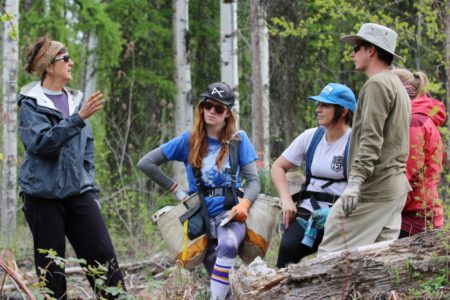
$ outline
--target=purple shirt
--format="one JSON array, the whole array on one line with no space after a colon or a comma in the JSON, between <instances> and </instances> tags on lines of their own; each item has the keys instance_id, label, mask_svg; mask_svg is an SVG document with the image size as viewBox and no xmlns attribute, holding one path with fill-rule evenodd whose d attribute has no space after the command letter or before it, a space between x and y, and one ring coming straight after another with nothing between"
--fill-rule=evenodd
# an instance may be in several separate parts
<instances>
[{"instance_id":1,"label":"purple shirt","mask_svg":"<svg viewBox=\"0 0 450 300\"><path fill-rule=\"evenodd\" d=\"M66 93L64 92L55 92L47 93L51 91L45 90L44 91L45 95L52 101L57 109L62 113L64 117L68 117L69 115L69 111L68 98Z\"/></svg>"}]
</instances>

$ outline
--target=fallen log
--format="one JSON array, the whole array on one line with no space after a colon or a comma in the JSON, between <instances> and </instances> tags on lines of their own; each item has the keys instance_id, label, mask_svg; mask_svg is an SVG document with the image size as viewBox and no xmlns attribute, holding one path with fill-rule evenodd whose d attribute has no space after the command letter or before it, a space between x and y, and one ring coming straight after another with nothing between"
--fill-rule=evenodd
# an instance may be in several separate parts
<instances>
[{"instance_id":1,"label":"fallen log","mask_svg":"<svg viewBox=\"0 0 450 300\"><path fill-rule=\"evenodd\" d=\"M256 260L248 266L243 266L231 273L231 287L234 299L395 299L394 292L398 295L409 295L414 288L418 292L419 285L432 279L440 279L448 285L437 289L433 299L448 299L450 291L448 281L450 260L449 247L449 232L436 230L403 239L378 243L348 251L337 252L307 260L277 270L268 268L262 260Z\"/></svg>"}]
</instances>

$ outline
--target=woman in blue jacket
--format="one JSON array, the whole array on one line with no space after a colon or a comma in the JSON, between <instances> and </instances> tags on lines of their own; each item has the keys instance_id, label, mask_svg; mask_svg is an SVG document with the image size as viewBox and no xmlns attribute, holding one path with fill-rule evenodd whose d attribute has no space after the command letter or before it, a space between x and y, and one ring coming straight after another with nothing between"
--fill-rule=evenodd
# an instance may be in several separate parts
<instances>
[{"instance_id":1,"label":"woman in blue jacket","mask_svg":"<svg viewBox=\"0 0 450 300\"><path fill-rule=\"evenodd\" d=\"M83 94L79 91L69 89L65 85L71 81L73 62L66 47L60 42L41 37L28 49L26 71L40 76L41 80L29 84L23 87L18 97L19 113L19 135L27 152L19 172L19 182L23 204L23 210L33 236L36 270L39 277L52 292L51 296L57 299L67 299L65 270L47 258L47 253L40 253L39 249L49 250L53 249L59 257L65 257L65 239L66 235L78 257L86 260L87 265L97 267L99 263L108 267L106 285L124 287L123 277L118 265L114 249L105 223L101 213L98 198L98 188L95 182L94 147L93 135L87 119L103 108L104 103L103 94L96 92L83 102ZM113 296L104 292L98 292L94 277L88 276L89 283L102 297L113 298Z\"/></svg>"}]
</instances>

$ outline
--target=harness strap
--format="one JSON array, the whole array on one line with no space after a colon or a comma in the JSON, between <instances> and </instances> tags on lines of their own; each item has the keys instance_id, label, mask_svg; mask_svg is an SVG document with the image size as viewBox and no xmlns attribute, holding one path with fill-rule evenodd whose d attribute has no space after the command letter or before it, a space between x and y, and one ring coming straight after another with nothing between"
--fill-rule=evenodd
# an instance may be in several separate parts
<instances>
[{"instance_id":1,"label":"harness strap","mask_svg":"<svg viewBox=\"0 0 450 300\"><path fill-rule=\"evenodd\" d=\"M204 186L201 180L201 170L197 168L194 168L195 182L199 192L198 193L199 198L201 205L201 214L204 221L204 223L208 239L208 243L212 240L212 236L210 226L208 210L206 204L204 197Z\"/></svg>"},{"instance_id":2,"label":"harness strap","mask_svg":"<svg viewBox=\"0 0 450 300\"><path fill-rule=\"evenodd\" d=\"M211 188L209 189L205 188L201 179L202 173L200 168L193 168L195 180L195 183L198 189L198 195L200 200L201 206L201 214L205 224L208 238L208 242L213 239L210 226L208 210L206 204L205 200L205 196L210 197L210 192L214 193L219 192L223 193L225 197L224 206L225 209L229 209L233 206L238 203L238 192L236 188L236 178L237 168L239 161L239 154L240 138L238 134L235 134L232 139L228 144L229 148L229 155L230 167L229 171L231 176L231 187L223 188ZM229 192L231 189L231 193Z\"/></svg>"},{"instance_id":3,"label":"harness strap","mask_svg":"<svg viewBox=\"0 0 450 300\"><path fill-rule=\"evenodd\" d=\"M345 178L337 179L333 179L322 177L316 176L312 176L311 178L323 180L328 182L322 185L321 188L324 189L333 184L339 182L345 182L348 180Z\"/></svg>"},{"instance_id":4,"label":"harness strap","mask_svg":"<svg viewBox=\"0 0 450 300\"><path fill-rule=\"evenodd\" d=\"M306 192L302 193L301 199L298 200L308 199L308 198L312 200L313 199L317 201L326 202L332 204L341 196L339 195L334 195L326 193L317 192L313 192L305 191Z\"/></svg>"},{"instance_id":5,"label":"harness strap","mask_svg":"<svg viewBox=\"0 0 450 300\"><path fill-rule=\"evenodd\" d=\"M218 188L205 188L204 193L205 196L207 197L222 196L226 196L230 194L232 195L232 188L230 187L220 187ZM240 189L236 189L237 196L239 197L243 197L243 193Z\"/></svg>"},{"instance_id":6,"label":"harness strap","mask_svg":"<svg viewBox=\"0 0 450 300\"><path fill-rule=\"evenodd\" d=\"M186 219L183 223L183 247L182 256L182 260L185 261L187 256L187 251L189 238L188 237L188 219Z\"/></svg>"},{"instance_id":7,"label":"harness strap","mask_svg":"<svg viewBox=\"0 0 450 300\"><path fill-rule=\"evenodd\" d=\"M325 132L325 127L322 126L318 127L313 136L311 143L308 148L306 155L306 171L305 169L306 177L305 186L307 187L309 185L311 178L319 179L329 181L320 187L323 189L327 187L336 182L342 182L347 181L347 164L349 148L349 144L350 138L347 139L346 146L344 152L344 164L343 168L344 178L340 179L333 179L324 177L320 177L312 175L311 168L312 163L315 151L323 136Z\"/></svg>"}]
</instances>

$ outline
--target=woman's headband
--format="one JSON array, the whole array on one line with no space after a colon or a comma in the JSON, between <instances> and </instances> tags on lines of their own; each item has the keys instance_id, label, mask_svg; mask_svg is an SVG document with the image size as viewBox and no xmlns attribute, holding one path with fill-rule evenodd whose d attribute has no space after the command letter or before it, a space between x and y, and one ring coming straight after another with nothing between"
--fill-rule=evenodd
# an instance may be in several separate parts
<instances>
[{"instance_id":1,"label":"woman's headband","mask_svg":"<svg viewBox=\"0 0 450 300\"><path fill-rule=\"evenodd\" d=\"M36 74L40 76L44 73L46 69L53 61L56 56L61 50L61 49L65 48L64 44L57 41L47 41L41 48L33 61L33 70Z\"/></svg>"}]
</instances>

